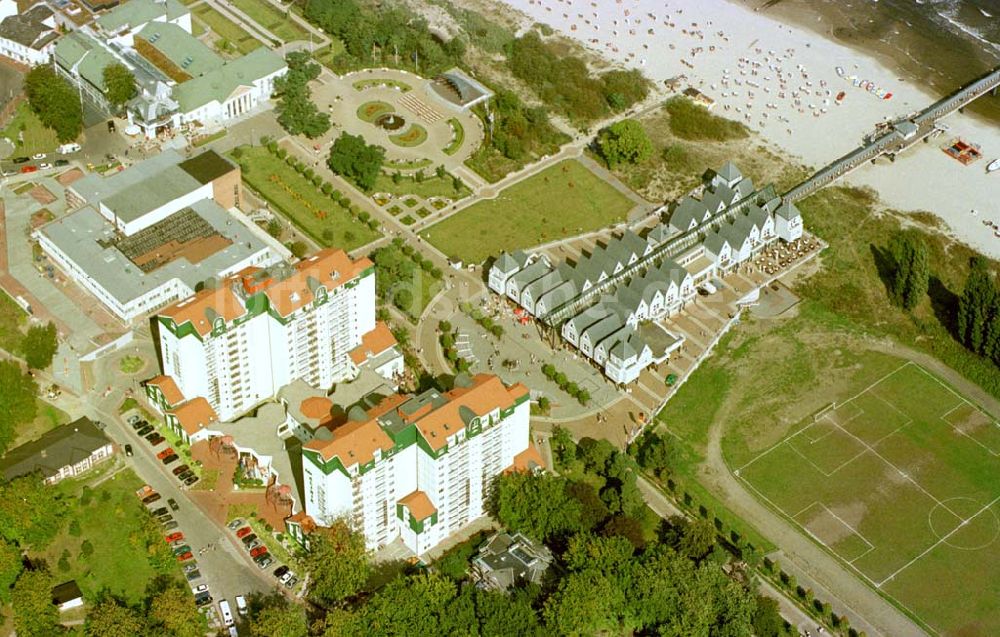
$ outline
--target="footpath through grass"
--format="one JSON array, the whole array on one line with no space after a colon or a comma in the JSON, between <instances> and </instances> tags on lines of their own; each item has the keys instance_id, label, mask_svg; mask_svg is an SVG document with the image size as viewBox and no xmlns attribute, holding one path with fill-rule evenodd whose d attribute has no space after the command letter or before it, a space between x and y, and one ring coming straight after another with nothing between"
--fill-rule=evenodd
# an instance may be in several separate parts
<instances>
[{"instance_id":1,"label":"footpath through grass","mask_svg":"<svg viewBox=\"0 0 1000 637\"><path fill-rule=\"evenodd\" d=\"M432 226L420 234L423 238L448 255L468 263L479 263L500 252L524 248L595 230L624 221L633 204L626 196L601 179L576 160L565 160L504 190L494 199L480 202Z\"/></svg>"},{"instance_id":2,"label":"footpath through grass","mask_svg":"<svg viewBox=\"0 0 1000 637\"><path fill-rule=\"evenodd\" d=\"M193 10L195 19L200 20L219 37L236 47L240 54L244 55L261 47L263 43L250 35L243 29L214 9L210 5L202 3Z\"/></svg>"},{"instance_id":3,"label":"footpath through grass","mask_svg":"<svg viewBox=\"0 0 1000 637\"><path fill-rule=\"evenodd\" d=\"M243 180L252 188L272 204L278 211L319 244L328 247L334 246L348 251L371 242L381 235L356 219L325 195L312 183L263 147L242 147L242 154L237 161L242 165Z\"/></svg>"}]
</instances>

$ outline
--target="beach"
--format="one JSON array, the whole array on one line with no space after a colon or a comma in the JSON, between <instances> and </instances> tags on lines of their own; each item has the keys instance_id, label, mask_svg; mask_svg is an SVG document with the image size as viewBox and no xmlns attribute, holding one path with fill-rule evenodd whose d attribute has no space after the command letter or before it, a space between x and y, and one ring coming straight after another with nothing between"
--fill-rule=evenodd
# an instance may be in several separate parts
<instances>
[{"instance_id":1,"label":"beach","mask_svg":"<svg viewBox=\"0 0 1000 637\"><path fill-rule=\"evenodd\" d=\"M943 95L871 56L796 25L787 25L744 4L719 0L682 1L622 0L506 0L507 4L525 14L525 26L541 22L581 42L587 48L627 67L639 68L662 89L665 80L675 79L679 91L693 86L714 102L713 112L743 122L775 146L784 156L816 169L857 147L879 122L906 116L938 100ZM859 169L844 179L845 183L876 188L886 206L905 211L929 211L942 219L955 237L990 257L1000 258L1000 238L984 221L1000 224L1000 171L987 175L985 165L1000 156L1000 129L977 117L956 113L944 120L949 130L925 144L918 144L891 163L886 159ZM966 166L942 152L941 147L958 136L981 147L983 159Z\"/></svg>"}]
</instances>

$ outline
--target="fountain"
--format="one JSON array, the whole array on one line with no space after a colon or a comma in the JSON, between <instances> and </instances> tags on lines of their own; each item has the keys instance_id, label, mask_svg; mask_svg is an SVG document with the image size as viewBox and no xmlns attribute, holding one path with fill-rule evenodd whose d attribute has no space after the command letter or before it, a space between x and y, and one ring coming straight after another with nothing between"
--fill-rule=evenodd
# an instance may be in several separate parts
<instances>
[{"instance_id":1,"label":"fountain","mask_svg":"<svg viewBox=\"0 0 1000 637\"><path fill-rule=\"evenodd\" d=\"M374 123L379 127L389 131L396 131L403 127L406 123L404 118L397 114L393 113L390 113L379 116Z\"/></svg>"}]
</instances>

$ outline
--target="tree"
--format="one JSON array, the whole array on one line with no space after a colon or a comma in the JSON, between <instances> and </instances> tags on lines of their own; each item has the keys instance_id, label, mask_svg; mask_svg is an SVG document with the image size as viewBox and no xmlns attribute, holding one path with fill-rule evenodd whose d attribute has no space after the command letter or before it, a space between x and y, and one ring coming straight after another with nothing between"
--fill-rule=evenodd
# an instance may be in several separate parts
<instances>
[{"instance_id":1,"label":"tree","mask_svg":"<svg viewBox=\"0 0 1000 637\"><path fill-rule=\"evenodd\" d=\"M20 367L15 361L7 360L0 360L0 414L4 414L0 419L0 454L6 450L14 438L17 428L21 425L34 420L37 412L37 402L38 386L31 377L23 373Z\"/></svg>"},{"instance_id":2,"label":"tree","mask_svg":"<svg viewBox=\"0 0 1000 637\"><path fill-rule=\"evenodd\" d=\"M496 480L489 504L490 512L505 526L514 530L523 531L532 537L546 541L558 536L575 532L581 529L581 504L567 494L568 481L564 478L545 474L539 475L522 472L500 475Z\"/></svg>"},{"instance_id":3,"label":"tree","mask_svg":"<svg viewBox=\"0 0 1000 637\"><path fill-rule=\"evenodd\" d=\"M58 632L59 613L57 607L52 603L51 590L54 581L47 571L40 570L24 571L14 584L11 594L11 604L13 611L14 626L19 637L50 637Z\"/></svg>"},{"instance_id":4,"label":"tree","mask_svg":"<svg viewBox=\"0 0 1000 637\"><path fill-rule=\"evenodd\" d=\"M716 532L711 522L703 519L689 520L681 530L681 534L677 549L692 560L699 561L710 553L716 542Z\"/></svg>"},{"instance_id":5,"label":"tree","mask_svg":"<svg viewBox=\"0 0 1000 637\"><path fill-rule=\"evenodd\" d=\"M561 578L557 591L546 600L543 613L547 627L554 633L564 635L589 635L615 631L618 627L617 610L624 607L625 597L622 590L598 569L590 569L585 571L571 573Z\"/></svg>"},{"instance_id":6,"label":"tree","mask_svg":"<svg viewBox=\"0 0 1000 637\"><path fill-rule=\"evenodd\" d=\"M87 538L81 543L80 555L83 559L93 555L94 549L93 545Z\"/></svg>"},{"instance_id":7,"label":"tree","mask_svg":"<svg viewBox=\"0 0 1000 637\"><path fill-rule=\"evenodd\" d=\"M67 511L67 505L57 490L45 485L37 474L30 474L0 485L0 536L21 546L37 550L43 549L55 536L61 528Z\"/></svg>"},{"instance_id":8,"label":"tree","mask_svg":"<svg viewBox=\"0 0 1000 637\"><path fill-rule=\"evenodd\" d=\"M650 157L653 151L652 143L640 122L633 119L626 119L615 123L600 132L597 141L600 152L609 167L613 168L623 162L635 164L644 161Z\"/></svg>"},{"instance_id":9,"label":"tree","mask_svg":"<svg viewBox=\"0 0 1000 637\"><path fill-rule=\"evenodd\" d=\"M150 599L148 617L166 633L175 637L201 637L205 634L204 619L200 614L195 606L194 599L188 589L182 585L174 582L168 582Z\"/></svg>"},{"instance_id":10,"label":"tree","mask_svg":"<svg viewBox=\"0 0 1000 637\"><path fill-rule=\"evenodd\" d=\"M135 635L143 635L149 632L144 615L138 610L128 606L123 602L107 594L99 601L88 609L85 626L85 634L89 637L131 637Z\"/></svg>"},{"instance_id":11,"label":"tree","mask_svg":"<svg viewBox=\"0 0 1000 637\"><path fill-rule=\"evenodd\" d=\"M311 536L311 550L304 561L312 581L311 594L318 601L328 604L337 603L357 593L362 587L373 570L365 546L364 536L350 529L345 521L337 520L328 528L319 530Z\"/></svg>"},{"instance_id":12,"label":"tree","mask_svg":"<svg viewBox=\"0 0 1000 637\"><path fill-rule=\"evenodd\" d=\"M267 225L267 233L271 236L275 238L279 238L282 232L283 228L281 223L276 219L271 219Z\"/></svg>"},{"instance_id":13,"label":"tree","mask_svg":"<svg viewBox=\"0 0 1000 637\"><path fill-rule=\"evenodd\" d=\"M20 348L23 353L28 366L34 369L45 369L50 365L58 347L56 327L50 320L45 326L34 325L30 327L22 340Z\"/></svg>"},{"instance_id":14,"label":"tree","mask_svg":"<svg viewBox=\"0 0 1000 637\"><path fill-rule=\"evenodd\" d=\"M632 447L637 461L642 468L651 472L659 478L663 478L673 466L672 459L673 451L669 439L649 429Z\"/></svg>"},{"instance_id":15,"label":"tree","mask_svg":"<svg viewBox=\"0 0 1000 637\"><path fill-rule=\"evenodd\" d=\"M309 251L309 246L305 242L301 241L295 241L290 244L289 249L294 256L300 259L305 257Z\"/></svg>"},{"instance_id":16,"label":"tree","mask_svg":"<svg viewBox=\"0 0 1000 637\"><path fill-rule=\"evenodd\" d=\"M759 595L756 598L756 608L752 619L753 633L758 637L783 637L789 633L785 628L785 622L780 614L777 601L772 598Z\"/></svg>"},{"instance_id":17,"label":"tree","mask_svg":"<svg viewBox=\"0 0 1000 637\"><path fill-rule=\"evenodd\" d=\"M308 630L305 613L300 606L291 604L279 593L275 593L262 600L260 604L252 604L253 611L250 618L250 634L255 637L306 637Z\"/></svg>"},{"instance_id":18,"label":"tree","mask_svg":"<svg viewBox=\"0 0 1000 637\"><path fill-rule=\"evenodd\" d=\"M992 318L991 314L998 297L998 292L985 258L977 256L972 259L971 268L958 303L957 322L958 339L968 348L977 353L983 353L986 342L986 330Z\"/></svg>"},{"instance_id":19,"label":"tree","mask_svg":"<svg viewBox=\"0 0 1000 637\"><path fill-rule=\"evenodd\" d=\"M320 66L312 61L310 54L304 51L298 51L289 54L286 58L288 69L286 75L275 80L275 92L279 99L275 107L279 124L290 134L301 134L311 139L318 137L326 133L330 127L329 114L321 113L312 101L308 82L319 76Z\"/></svg>"},{"instance_id":20,"label":"tree","mask_svg":"<svg viewBox=\"0 0 1000 637\"><path fill-rule=\"evenodd\" d=\"M10 588L17 579L23 569L23 563L21 551L17 545L4 539L0 538L0 601L7 602L10 600Z\"/></svg>"},{"instance_id":21,"label":"tree","mask_svg":"<svg viewBox=\"0 0 1000 637\"><path fill-rule=\"evenodd\" d=\"M108 101L116 107L120 108L133 98L137 93L134 76L128 68L120 63L112 63L103 69L103 79L105 87L105 95Z\"/></svg>"},{"instance_id":22,"label":"tree","mask_svg":"<svg viewBox=\"0 0 1000 637\"><path fill-rule=\"evenodd\" d=\"M929 282L929 259L927 244L917 232L907 230L895 233L889 243L889 253L892 260L892 270L889 283L890 297L893 303L909 311L915 308L927 293Z\"/></svg>"},{"instance_id":23,"label":"tree","mask_svg":"<svg viewBox=\"0 0 1000 637\"><path fill-rule=\"evenodd\" d=\"M40 65L31 69L24 78L24 85L30 107L45 126L54 130L60 142L66 143L75 139L83 130L82 108L78 92L68 81L57 75L53 68L47 65Z\"/></svg>"},{"instance_id":24,"label":"tree","mask_svg":"<svg viewBox=\"0 0 1000 637\"><path fill-rule=\"evenodd\" d=\"M382 167L385 155L385 150L378 146L366 144L363 137L342 133L332 145L327 163L330 169L335 173L351 180L364 190L369 190L373 187Z\"/></svg>"}]
</instances>

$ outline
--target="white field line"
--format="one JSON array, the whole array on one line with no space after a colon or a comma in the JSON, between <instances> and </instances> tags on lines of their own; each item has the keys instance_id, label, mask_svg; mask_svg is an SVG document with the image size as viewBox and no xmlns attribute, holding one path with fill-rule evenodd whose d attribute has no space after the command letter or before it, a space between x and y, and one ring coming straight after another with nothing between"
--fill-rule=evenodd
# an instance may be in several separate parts
<instances>
[{"instance_id":1,"label":"white field line","mask_svg":"<svg viewBox=\"0 0 1000 637\"><path fill-rule=\"evenodd\" d=\"M948 424L956 433L965 437L982 448L993 456L998 456L1000 453L972 437L960 430L953 424L947 420L946 416L956 409L964 404L970 406L974 409L985 415L993 421L994 425L1000 427L996 420L986 411L974 403L965 398L932 374L918 365L914 364L920 371L940 385L960 400L959 404L941 416L942 420Z\"/></svg>"},{"instance_id":2,"label":"white field line","mask_svg":"<svg viewBox=\"0 0 1000 637\"><path fill-rule=\"evenodd\" d=\"M875 586L881 588L881 586L892 579L904 570L922 558L939 545L945 542L952 535L964 527L972 520L989 509L1000 500L1000 495L991 502L984 506L970 517L962 520L953 530L943 536L936 542L926 549L924 551L877 584Z\"/></svg>"},{"instance_id":3,"label":"white field line","mask_svg":"<svg viewBox=\"0 0 1000 637\"><path fill-rule=\"evenodd\" d=\"M780 445L807 430L814 423L808 425L777 442L746 463L735 471L736 475L744 469L772 451ZM873 382L867 387L848 399L840 403L840 406L847 404L898 372L904 368L910 362L906 362L899 367Z\"/></svg>"}]
</instances>

